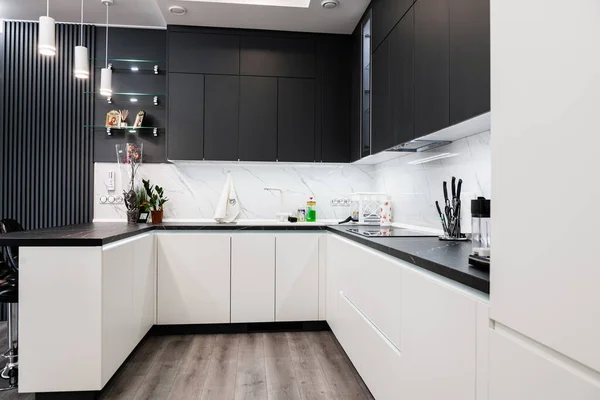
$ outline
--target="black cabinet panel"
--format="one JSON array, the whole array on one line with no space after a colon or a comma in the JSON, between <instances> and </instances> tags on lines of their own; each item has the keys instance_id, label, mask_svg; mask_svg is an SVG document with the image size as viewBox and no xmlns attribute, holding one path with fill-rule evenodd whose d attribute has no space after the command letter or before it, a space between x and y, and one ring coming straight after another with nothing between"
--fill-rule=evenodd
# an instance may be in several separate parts
<instances>
[{"instance_id":1,"label":"black cabinet panel","mask_svg":"<svg viewBox=\"0 0 600 400\"><path fill-rule=\"evenodd\" d=\"M391 105L390 86L390 39L388 36L382 43L373 55L371 66L372 70L372 108L371 112L372 120L372 155L390 147L390 143L392 135Z\"/></svg>"},{"instance_id":2,"label":"black cabinet panel","mask_svg":"<svg viewBox=\"0 0 600 400\"><path fill-rule=\"evenodd\" d=\"M168 35L169 72L176 72L212 74L224 74L235 75L239 74L239 65L240 57L239 38L237 35L173 32L169 32Z\"/></svg>"},{"instance_id":3,"label":"black cabinet panel","mask_svg":"<svg viewBox=\"0 0 600 400\"><path fill-rule=\"evenodd\" d=\"M204 75L196 74L183 74L169 73L169 92L168 122L167 139L167 155L170 160L202 160L204 145Z\"/></svg>"},{"instance_id":4,"label":"black cabinet panel","mask_svg":"<svg viewBox=\"0 0 600 400\"><path fill-rule=\"evenodd\" d=\"M351 36L329 36L319 41L317 48L320 69L319 74L321 85L321 147L321 153L316 153L316 160L327 162L350 162L350 133L351 77L350 62ZM318 142L316 148L319 149Z\"/></svg>"},{"instance_id":5,"label":"black cabinet panel","mask_svg":"<svg viewBox=\"0 0 600 400\"><path fill-rule=\"evenodd\" d=\"M415 0L374 0L372 3L373 29L372 27L373 49L377 48L398 22L412 5Z\"/></svg>"},{"instance_id":6,"label":"black cabinet panel","mask_svg":"<svg viewBox=\"0 0 600 400\"><path fill-rule=\"evenodd\" d=\"M239 157L238 145L239 113L240 78L236 76L216 75L206 75L205 80L205 121L204 158L207 160L218 160L237 161Z\"/></svg>"},{"instance_id":7,"label":"black cabinet panel","mask_svg":"<svg viewBox=\"0 0 600 400\"><path fill-rule=\"evenodd\" d=\"M239 129L239 145L240 159L244 161L273 161L277 159L277 78L263 77L249 77L241 76L240 81L240 106Z\"/></svg>"},{"instance_id":8,"label":"black cabinet panel","mask_svg":"<svg viewBox=\"0 0 600 400\"><path fill-rule=\"evenodd\" d=\"M393 133L390 137L390 141L386 141L385 147L391 147L414 139L414 9L410 9L398 24L392 31L389 37L390 43L390 81L391 103L391 128Z\"/></svg>"},{"instance_id":9,"label":"black cabinet panel","mask_svg":"<svg viewBox=\"0 0 600 400\"><path fill-rule=\"evenodd\" d=\"M290 38L259 36L241 36L240 71L240 75L252 75L278 77L293 77L314 78L316 73L315 52L315 45L313 39L306 38Z\"/></svg>"},{"instance_id":10,"label":"black cabinet panel","mask_svg":"<svg viewBox=\"0 0 600 400\"><path fill-rule=\"evenodd\" d=\"M449 4L450 32L450 125L455 124L490 110L490 0L452 0Z\"/></svg>"},{"instance_id":11,"label":"black cabinet panel","mask_svg":"<svg viewBox=\"0 0 600 400\"><path fill-rule=\"evenodd\" d=\"M350 133L350 151L351 161L355 161L361 158L361 145L360 141L361 127L361 69L361 55L362 45L361 24L359 24L355 30L352 36L351 71L352 75L351 80L351 98Z\"/></svg>"},{"instance_id":12,"label":"black cabinet panel","mask_svg":"<svg viewBox=\"0 0 600 400\"><path fill-rule=\"evenodd\" d=\"M279 78L278 83L278 161L308 162L315 160L315 81L311 79Z\"/></svg>"},{"instance_id":13,"label":"black cabinet panel","mask_svg":"<svg viewBox=\"0 0 600 400\"><path fill-rule=\"evenodd\" d=\"M447 127L449 123L449 42L448 37L449 31L448 0L418 0L415 5L415 132L417 137L426 135Z\"/></svg>"}]
</instances>

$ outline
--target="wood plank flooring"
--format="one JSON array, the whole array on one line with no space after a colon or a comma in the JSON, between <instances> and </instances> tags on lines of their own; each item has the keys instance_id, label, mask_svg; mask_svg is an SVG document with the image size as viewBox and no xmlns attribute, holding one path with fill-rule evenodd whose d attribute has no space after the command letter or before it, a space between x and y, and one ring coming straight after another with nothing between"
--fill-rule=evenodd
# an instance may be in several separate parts
<instances>
[{"instance_id":1,"label":"wood plank flooring","mask_svg":"<svg viewBox=\"0 0 600 400\"><path fill-rule=\"evenodd\" d=\"M145 340L102 392L100 397L104 400L185 400L189 399L212 400L367 400L374 399L331 332L295 332L291 333L263 333L173 336L153 336Z\"/></svg>"}]
</instances>

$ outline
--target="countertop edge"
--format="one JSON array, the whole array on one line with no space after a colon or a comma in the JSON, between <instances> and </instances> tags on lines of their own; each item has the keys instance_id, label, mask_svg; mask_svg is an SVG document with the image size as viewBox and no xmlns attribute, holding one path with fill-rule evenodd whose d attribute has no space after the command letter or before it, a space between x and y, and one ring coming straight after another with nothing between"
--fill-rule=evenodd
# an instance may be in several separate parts
<instances>
[{"instance_id":1,"label":"countertop edge","mask_svg":"<svg viewBox=\"0 0 600 400\"><path fill-rule=\"evenodd\" d=\"M490 281L467 273L446 265L397 249L392 248L381 243L336 228L337 225L330 226L324 225L279 226L275 225L248 225L244 226L234 225L210 225L178 224L176 225L155 225L141 226L136 230L118 233L101 238L72 237L54 238L3 238L0 234L0 246L47 247L99 247L149 232L180 231L229 231L233 232L250 231L327 231L393 257L472 288L486 294L490 294Z\"/></svg>"}]
</instances>

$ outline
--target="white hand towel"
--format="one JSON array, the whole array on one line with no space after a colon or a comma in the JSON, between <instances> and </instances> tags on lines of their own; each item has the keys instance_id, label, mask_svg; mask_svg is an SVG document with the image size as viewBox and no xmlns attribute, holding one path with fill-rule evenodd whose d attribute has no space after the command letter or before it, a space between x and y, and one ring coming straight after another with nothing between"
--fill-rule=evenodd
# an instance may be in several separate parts
<instances>
[{"instance_id":1,"label":"white hand towel","mask_svg":"<svg viewBox=\"0 0 600 400\"><path fill-rule=\"evenodd\" d=\"M240 204L233 183L231 173L228 173L225 185L224 186L221 197L217 206L214 217L215 220L220 223L229 223L235 220L240 212Z\"/></svg>"}]
</instances>

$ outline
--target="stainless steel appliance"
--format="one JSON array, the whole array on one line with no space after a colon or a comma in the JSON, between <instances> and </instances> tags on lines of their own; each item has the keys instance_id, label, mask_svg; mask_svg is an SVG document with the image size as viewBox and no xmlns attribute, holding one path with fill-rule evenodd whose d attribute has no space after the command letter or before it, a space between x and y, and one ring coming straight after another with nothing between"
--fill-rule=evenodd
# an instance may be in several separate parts
<instances>
[{"instance_id":1,"label":"stainless steel appliance","mask_svg":"<svg viewBox=\"0 0 600 400\"><path fill-rule=\"evenodd\" d=\"M471 201L472 227L472 253L469 257L469 263L475 267L489 268L491 256L491 221L490 217L491 205L491 200L480 197Z\"/></svg>"}]
</instances>

